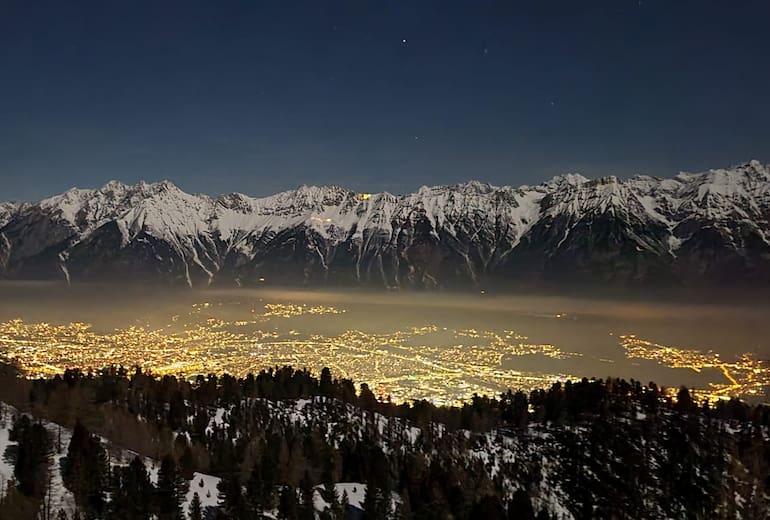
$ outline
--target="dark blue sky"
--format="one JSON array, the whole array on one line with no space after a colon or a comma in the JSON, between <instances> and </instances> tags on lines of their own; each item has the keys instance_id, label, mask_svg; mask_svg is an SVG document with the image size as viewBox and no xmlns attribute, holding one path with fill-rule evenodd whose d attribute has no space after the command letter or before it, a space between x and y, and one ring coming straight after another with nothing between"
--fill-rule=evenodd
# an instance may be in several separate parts
<instances>
[{"instance_id":1,"label":"dark blue sky","mask_svg":"<svg viewBox=\"0 0 770 520\"><path fill-rule=\"evenodd\" d=\"M647 173L661 175L728 165L751 159L770 160L770 2L743 0L474 1L323 1L72 1L0 0L0 200L37 198L77 185L91 188L113 178L126 181L171 179L186 190L216 194L235 190L260 196L301 184L338 184L362 190L405 192L423 184L449 183L474 178L498 184L535 183L558 173L578 171L587 175Z\"/></svg>"}]
</instances>

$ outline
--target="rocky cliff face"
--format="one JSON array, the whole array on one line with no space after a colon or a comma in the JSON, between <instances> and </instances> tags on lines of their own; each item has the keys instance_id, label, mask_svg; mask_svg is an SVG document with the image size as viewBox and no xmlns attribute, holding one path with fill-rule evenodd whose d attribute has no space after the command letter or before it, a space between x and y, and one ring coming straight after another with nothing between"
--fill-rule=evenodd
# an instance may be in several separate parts
<instances>
[{"instance_id":1,"label":"rocky cliff face","mask_svg":"<svg viewBox=\"0 0 770 520\"><path fill-rule=\"evenodd\" d=\"M365 285L392 288L470 287L557 284L665 284L770 283L770 169L754 161L740 166L665 179L640 176L625 180L610 176L592 180L576 175L560 176L536 186L496 187L474 181L459 185L426 187L407 195L357 193L338 187L303 187L264 198L233 194L217 198L187 194L169 182L129 186L115 181L95 190L74 189L36 203L0 204L0 277L15 279L64 279L72 281L128 279L192 285L272 283Z\"/></svg>"},{"instance_id":2,"label":"rocky cliff face","mask_svg":"<svg viewBox=\"0 0 770 520\"><path fill-rule=\"evenodd\" d=\"M0 202L0 227L4 226L10 219L18 210L19 204L8 202Z\"/></svg>"}]
</instances>

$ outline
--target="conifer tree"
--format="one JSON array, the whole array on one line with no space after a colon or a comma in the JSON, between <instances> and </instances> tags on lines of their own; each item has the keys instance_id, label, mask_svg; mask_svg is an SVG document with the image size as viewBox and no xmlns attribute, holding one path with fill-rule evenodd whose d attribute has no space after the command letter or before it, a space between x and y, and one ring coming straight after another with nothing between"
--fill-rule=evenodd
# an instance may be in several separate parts
<instances>
[{"instance_id":1,"label":"conifer tree","mask_svg":"<svg viewBox=\"0 0 770 520\"><path fill-rule=\"evenodd\" d=\"M301 499L299 511L299 520L314 520L315 513L314 512L314 506L313 501L314 491L309 473L306 470L300 482L300 489Z\"/></svg>"},{"instance_id":2,"label":"conifer tree","mask_svg":"<svg viewBox=\"0 0 770 520\"><path fill-rule=\"evenodd\" d=\"M363 520L388 520L391 515L391 502L382 489L373 484L369 484L366 489L362 507L364 511Z\"/></svg>"},{"instance_id":3,"label":"conifer tree","mask_svg":"<svg viewBox=\"0 0 770 520\"><path fill-rule=\"evenodd\" d=\"M509 520L535 520L535 515L531 500L527 492L520 488L513 495L511 500L508 505L507 512L507 516Z\"/></svg>"},{"instance_id":4,"label":"conifer tree","mask_svg":"<svg viewBox=\"0 0 770 520\"><path fill-rule=\"evenodd\" d=\"M341 500L333 483L331 486L326 485L324 486L326 499L329 504L329 511L332 518L336 520L347 518L346 513L346 508L343 508Z\"/></svg>"},{"instance_id":5,"label":"conifer tree","mask_svg":"<svg viewBox=\"0 0 770 520\"><path fill-rule=\"evenodd\" d=\"M366 488L362 505L364 512L364 520L378 520L377 515L378 498L376 489L373 484L369 483Z\"/></svg>"},{"instance_id":6,"label":"conifer tree","mask_svg":"<svg viewBox=\"0 0 770 520\"><path fill-rule=\"evenodd\" d=\"M332 397L333 395L334 388L330 369L327 367L323 367L320 378L319 389L322 396Z\"/></svg>"},{"instance_id":7,"label":"conifer tree","mask_svg":"<svg viewBox=\"0 0 770 520\"><path fill-rule=\"evenodd\" d=\"M236 475L232 475L222 479L217 486L219 506L223 518L235 520L239 520L245 516L246 506L242 492L241 486L239 480Z\"/></svg>"},{"instance_id":8,"label":"conifer tree","mask_svg":"<svg viewBox=\"0 0 770 520\"><path fill-rule=\"evenodd\" d=\"M259 464L254 464L248 478L246 485L246 493L245 497L246 507L248 511L255 515L266 509L265 505L263 484L262 477L262 471Z\"/></svg>"},{"instance_id":9,"label":"conifer tree","mask_svg":"<svg viewBox=\"0 0 770 520\"><path fill-rule=\"evenodd\" d=\"M53 447L50 437L46 429L39 423L31 424L29 418L22 416L14 425L13 429L9 433L9 439L17 441L17 447L14 458L14 473L17 489L26 496L42 499L46 491L46 485Z\"/></svg>"},{"instance_id":10,"label":"conifer tree","mask_svg":"<svg viewBox=\"0 0 770 520\"><path fill-rule=\"evenodd\" d=\"M339 518L347 518L349 511L350 507L349 498L346 490L343 489L343 492L340 501L340 509L344 515Z\"/></svg>"},{"instance_id":11,"label":"conifer tree","mask_svg":"<svg viewBox=\"0 0 770 520\"><path fill-rule=\"evenodd\" d=\"M334 460L332 455L332 451L327 445L322 454L322 470L321 474L322 486L321 491L324 501L330 504L330 509L334 509L339 503L339 497L336 491L334 480Z\"/></svg>"},{"instance_id":12,"label":"conifer tree","mask_svg":"<svg viewBox=\"0 0 770 520\"><path fill-rule=\"evenodd\" d=\"M106 453L99 439L90 434L82 424L77 420L68 448L66 457L62 460L62 477L65 487L72 492L77 506L87 517L99 517L103 513L105 504L105 494L107 486L108 468Z\"/></svg>"},{"instance_id":13,"label":"conifer tree","mask_svg":"<svg viewBox=\"0 0 770 520\"><path fill-rule=\"evenodd\" d=\"M286 484L281 491L278 510L278 517L282 520L296 520L298 513L298 507L296 489L292 486Z\"/></svg>"},{"instance_id":14,"label":"conifer tree","mask_svg":"<svg viewBox=\"0 0 770 520\"><path fill-rule=\"evenodd\" d=\"M261 504L264 509L271 509L275 507L276 500L275 499L277 479L277 468L278 462L273 443L268 445L262 457L260 465L260 478L262 487L262 491L260 495ZM271 439L277 439L273 436L268 438Z\"/></svg>"},{"instance_id":15,"label":"conifer tree","mask_svg":"<svg viewBox=\"0 0 770 520\"><path fill-rule=\"evenodd\" d=\"M144 520L149 518L153 513L152 503L155 490L142 459L136 456L128 466L116 466L113 471L111 500L108 505L108 517L118 519Z\"/></svg>"},{"instance_id":16,"label":"conifer tree","mask_svg":"<svg viewBox=\"0 0 770 520\"><path fill-rule=\"evenodd\" d=\"M158 481L156 495L156 504L158 520L179 520L182 516L182 503L189 487L188 483L182 476L174 460L170 455L165 455L162 460L158 475Z\"/></svg>"},{"instance_id":17,"label":"conifer tree","mask_svg":"<svg viewBox=\"0 0 770 520\"><path fill-rule=\"evenodd\" d=\"M31 497L25 495L19 491L15 482L10 481L5 495L0 502L0 518L4 519L6 518L16 520L35 520L39 506L38 501Z\"/></svg>"},{"instance_id":18,"label":"conifer tree","mask_svg":"<svg viewBox=\"0 0 770 520\"><path fill-rule=\"evenodd\" d=\"M191 501L188 514L190 520L202 520L203 518L202 506L201 503L200 498L197 492L195 492Z\"/></svg>"},{"instance_id":19,"label":"conifer tree","mask_svg":"<svg viewBox=\"0 0 770 520\"><path fill-rule=\"evenodd\" d=\"M179 461L180 470L185 479L190 480L193 478L195 469L195 458L192 451L191 447L187 444L184 448Z\"/></svg>"}]
</instances>

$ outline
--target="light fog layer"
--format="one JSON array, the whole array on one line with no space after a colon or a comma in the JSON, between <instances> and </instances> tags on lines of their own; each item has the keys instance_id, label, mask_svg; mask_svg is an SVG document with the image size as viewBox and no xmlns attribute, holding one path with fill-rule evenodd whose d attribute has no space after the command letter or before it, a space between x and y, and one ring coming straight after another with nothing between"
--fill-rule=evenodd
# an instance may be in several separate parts
<instances>
[{"instance_id":1,"label":"light fog layer","mask_svg":"<svg viewBox=\"0 0 770 520\"><path fill-rule=\"evenodd\" d=\"M112 364L139 365L160 374L192 375L227 372L240 376L273 366L290 365L319 372L326 365L337 375L368 383L379 396L399 401L425 398L441 404L467 400L473 393L494 395L508 388L530 390L569 378L617 376L674 387L685 383L711 399L734 395L765 400L770 378L765 360L770 359L768 309L755 306L616 301L559 297L465 295L448 293L412 294L353 291L211 290L204 291L156 290L129 287L0 283L0 356L17 361L31 375L50 375L69 367L96 368Z\"/></svg>"}]
</instances>

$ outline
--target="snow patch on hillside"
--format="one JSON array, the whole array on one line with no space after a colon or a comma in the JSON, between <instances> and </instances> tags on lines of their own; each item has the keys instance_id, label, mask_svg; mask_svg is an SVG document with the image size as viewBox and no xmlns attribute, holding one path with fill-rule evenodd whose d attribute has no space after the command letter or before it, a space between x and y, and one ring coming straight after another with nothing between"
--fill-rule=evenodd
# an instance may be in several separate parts
<instances>
[{"instance_id":1,"label":"snow patch on hillside","mask_svg":"<svg viewBox=\"0 0 770 520\"><path fill-rule=\"evenodd\" d=\"M60 469L62 460L66 455L72 432L68 429L44 420L41 423L49 432L54 445L54 453L50 469L51 473L52 509L55 513L63 508L71 518L75 510L74 496L63 485ZM14 469L3 456L7 448L13 444L9 438L10 431L13 426L14 417L19 415L19 410L0 401L0 483L4 492L9 481L13 479ZM195 472L183 505L183 510L186 516L194 494L198 493L203 508L210 506L216 506L218 494L217 488L220 478ZM102 438L102 443L109 453L111 466L127 465L137 456L135 452L113 445L106 440ZM159 462L153 459L145 458L145 463L152 482L157 483ZM61 449L57 450L60 438Z\"/></svg>"}]
</instances>

